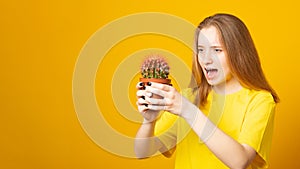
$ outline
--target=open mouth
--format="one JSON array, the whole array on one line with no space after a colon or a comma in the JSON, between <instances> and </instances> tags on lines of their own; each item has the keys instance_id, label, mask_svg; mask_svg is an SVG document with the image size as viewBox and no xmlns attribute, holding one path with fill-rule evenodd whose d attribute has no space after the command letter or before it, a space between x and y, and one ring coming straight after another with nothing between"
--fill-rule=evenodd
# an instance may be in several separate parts
<instances>
[{"instance_id":1,"label":"open mouth","mask_svg":"<svg viewBox=\"0 0 300 169\"><path fill-rule=\"evenodd\" d=\"M218 70L219 69L209 68L205 68L206 73L208 78L212 78L217 74Z\"/></svg>"}]
</instances>

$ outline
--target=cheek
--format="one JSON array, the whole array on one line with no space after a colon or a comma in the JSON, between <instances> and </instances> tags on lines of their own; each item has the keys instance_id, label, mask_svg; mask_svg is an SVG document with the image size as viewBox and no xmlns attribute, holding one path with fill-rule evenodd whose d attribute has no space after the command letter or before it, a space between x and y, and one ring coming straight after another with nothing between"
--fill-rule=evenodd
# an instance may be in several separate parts
<instances>
[{"instance_id":1,"label":"cheek","mask_svg":"<svg viewBox=\"0 0 300 169\"><path fill-rule=\"evenodd\" d=\"M228 64L226 60L227 59L225 59L221 60L221 64L220 62L222 68L222 72L226 75L232 74L231 73L231 72Z\"/></svg>"},{"instance_id":2,"label":"cheek","mask_svg":"<svg viewBox=\"0 0 300 169\"><path fill-rule=\"evenodd\" d=\"M200 57L198 55L197 57L197 61L200 66L200 68L202 68L204 64L203 63Z\"/></svg>"}]
</instances>

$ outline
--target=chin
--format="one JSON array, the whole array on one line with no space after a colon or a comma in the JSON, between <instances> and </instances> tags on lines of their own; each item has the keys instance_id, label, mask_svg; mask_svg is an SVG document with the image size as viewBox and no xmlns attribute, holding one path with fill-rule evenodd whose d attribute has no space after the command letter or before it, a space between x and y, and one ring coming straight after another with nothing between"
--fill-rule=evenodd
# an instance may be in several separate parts
<instances>
[{"instance_id":1,"label":"chin","mask_svg":"<svg viewBox=\"0 0 300 169\"><path fill-rule=\"evenodd\" d=\"M214 86L220 86L225 84L226 86L226 82L221 80L207 80L209 85Z\"/></svg>"}]
</instances>

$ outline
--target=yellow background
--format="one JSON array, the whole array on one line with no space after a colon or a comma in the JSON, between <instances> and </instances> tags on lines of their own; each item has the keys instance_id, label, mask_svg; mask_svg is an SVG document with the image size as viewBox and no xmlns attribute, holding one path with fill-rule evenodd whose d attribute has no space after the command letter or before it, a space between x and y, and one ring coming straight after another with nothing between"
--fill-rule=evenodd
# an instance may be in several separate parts
<instances>
[{"instance_id":1,"label":"yellow background","mask_svg":"<svg viewBox=\"0 0 300 169\"><path fill-rule=\"evenodd\" d=\"M39 1L12 1L0 1L1 40L0 85L1 107L0 168L48 169L57 168L65 169L86 168L162 168L169 169L173 168L174 157L169 159L160 156L145 160L138 160L116 156L103 150L90 139L81 127L74 109L72 97L72 78L76 61L82 48L90 36L96 31L110 22L123 16L140 12L163 12L178 16L187 20L195 25L206 16L219 12L225 12L235 14L245 22L251 32L260 55L264 70L270 82L277 91L282 101L277 107L275 131L272 145L271 160L271 169L294 168L300 168L300 161L299 110L299 67L300 57L298 53L299 37L299 6L297 1L288 0L282 1L268 1L254 0L247 2L229 0L217 1L204 0L192 1L149 0L145 1L130 0L122 1L59 1L55 0ZM108 53L103 67L99 68L96 83L96 92L100 91L101 81L100 76L109 83L111 79L111 73L116 68L107 64L115 65L124 58L137 50L153 47L169 50L181 57L188 63L190 62L189 51L184 47L178 47L178 42L164 37L147 35L128 39L119 44ZM100 100L108 95L97 93L99 105L104 104L105 109L112 111L112 115L106 114L107 121L121 132L133 137L139 125L127 123L122 119L113 115L116 114L110 99ZM131 85L130 92L131 101L134 102L134 90Z\"/></svg>"}]
</instances>

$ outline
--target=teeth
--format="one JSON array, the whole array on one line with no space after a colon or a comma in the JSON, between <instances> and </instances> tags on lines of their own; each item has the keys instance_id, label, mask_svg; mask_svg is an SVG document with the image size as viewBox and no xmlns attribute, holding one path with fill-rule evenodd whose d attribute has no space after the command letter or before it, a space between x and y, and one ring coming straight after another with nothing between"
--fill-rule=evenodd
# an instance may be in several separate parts
<instances>
[{"instance_id":1,"label":"teeth","mask_svg":"<svg viewBox=\"0 0 300 169\"><path fill-rule=\"evenodd\" d=\"M217 71L217 69L209 68L210 69L205 68L206 72L208 73L212 71Z\"/></svg>"},{"instance_id":2,"label":"teeth","mask_svg":"<svg viewBox=\"0 0 300 169\"><path fill-rule=\"evenodd\" d=\"M217 69L205 69L207 72L212 71Z\"/></svg>"}]
</instances>

